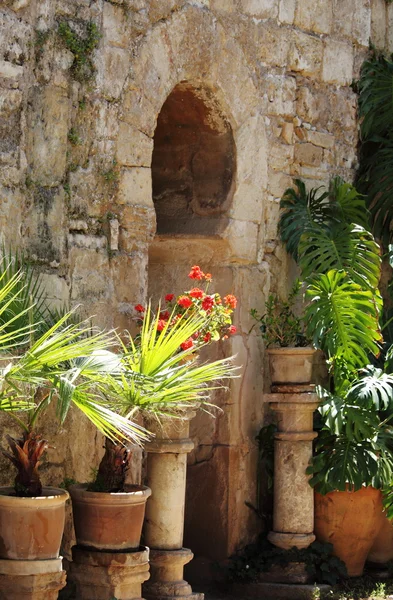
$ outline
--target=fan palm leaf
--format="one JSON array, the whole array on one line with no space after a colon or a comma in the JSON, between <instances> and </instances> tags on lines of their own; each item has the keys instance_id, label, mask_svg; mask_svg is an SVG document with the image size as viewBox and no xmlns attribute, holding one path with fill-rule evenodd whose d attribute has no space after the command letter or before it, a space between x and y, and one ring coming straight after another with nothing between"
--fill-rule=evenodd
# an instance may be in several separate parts
<instances>
[{"instance_id":1,"label":"fan palm leaf","mask_svg":"<svg viewBox=\"0 0 393 600\"><path fill-rule=\"evenodd\" d=\"M130 336L128 348L124 343L120 376L113 378L111 396L117 399L119 413L127 415L132 414L137 410L172 415L207 402L211 391L222 387L222 380L236 376L237 367L233 365L231 359L221 359L201 365L193 354L193 347L180 352L180 345L197 333L208 317L204 315L186 314L176 321L171 316L166 326L162 331L158 331L158 318L153 316L149 305L137 344Z\"/></svg>"}]
</instances>

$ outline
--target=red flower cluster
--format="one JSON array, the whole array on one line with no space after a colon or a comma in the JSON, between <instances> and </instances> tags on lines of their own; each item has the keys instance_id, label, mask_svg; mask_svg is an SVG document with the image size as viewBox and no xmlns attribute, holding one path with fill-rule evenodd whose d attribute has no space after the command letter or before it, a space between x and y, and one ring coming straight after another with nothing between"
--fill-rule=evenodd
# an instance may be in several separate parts
<instances>
[{"instance_id":1,"label":"red flower cluster","mask_svg":"<svg viewBox=\"0 0 393 600\"><path fill-rule=\"evenodd\" d=\"M195 287L177 297L172 293L166 294L165 299L169 310L160 311L157 327L157 332L162 332L169 322L169 328L184 314L198 314L204 318L205 323L198 332L181 344L180 349L185 350L225 338L236 333L236 327L232 325L232 313L237 304L237 298L232 294L228 294L222 299L219 293L208 293L208 289L212 279L211 274L203 272L199 266L194 265L188 275L191 279L205 282L205 290ZM139 314L139 319L143 322L145 308L139 304L134 308Z\"/></svg>"}]
</instances>

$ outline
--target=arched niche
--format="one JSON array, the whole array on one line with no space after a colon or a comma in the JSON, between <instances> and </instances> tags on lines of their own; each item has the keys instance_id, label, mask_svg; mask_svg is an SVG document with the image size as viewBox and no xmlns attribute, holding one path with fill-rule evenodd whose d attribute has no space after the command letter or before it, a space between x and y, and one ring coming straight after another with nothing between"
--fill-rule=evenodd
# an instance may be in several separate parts
<instances>
[{"instance_id":1,"label":"arched niche","mask_svg":"<svg viewBox=\"0 0 393 600\"><path fill-rule=\"evenodd\" d=\"M233 192L236 163L235 144L231 126L211 91L203 87L186 82L182 82L175 86L164 103L158 117L154 138L152 165L153 198L157 219L157 235L188 234L216 235L223 226L222 220L231 203Z\"/></svg>"}]
</instances>

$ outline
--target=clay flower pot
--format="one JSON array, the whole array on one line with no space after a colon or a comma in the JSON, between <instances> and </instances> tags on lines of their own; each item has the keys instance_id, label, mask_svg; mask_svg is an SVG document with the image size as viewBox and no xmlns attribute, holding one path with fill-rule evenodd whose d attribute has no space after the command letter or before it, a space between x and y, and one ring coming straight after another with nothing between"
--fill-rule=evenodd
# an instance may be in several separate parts
<instances>
[{"instance_id":1,"label":"clay flower pot","mask_svg":"<svg viewBox=\"0 0 393 600\"><path fill-rule=\"evenodd\" d=\"M377 535L380 516L383 508L381 491L371 487L364 487L357 491L332 492L324 495L315 492L315 527L314 531L318 541L333 544L334 554L340 558L346 565L349 576L353 577L362 575L366 559Z\"/></svg>"},{"instance_id":2,"label":"clay flower pot","mask_svg":"<svg viewBox=\"0 0 393 600\"><path fill-rule=\"evenodd\" d=\"M269 363L271 379L273 385L291 384L306 384L311 382L313 369L313 361L316 350L311 347L287 347L283 348L268 348L267 352L269 357Z\"/></svg>"},{"instance_id":3,"label":"clay flower pot","mask_svg":"<svg viewBox=\"0 0 393 600\"><path fill-rule=\"evenodd\" d=\"M45 560L58 558L64 528L65 514L65 503L69 496L67 491L60 489L48 487L43 487L43 495L39 497L16 497L12 487L1 487L0 492L0 559L27 560Z\"/></svg>"},{"instance_id":4,"label":"clay flower pot","mask_svg":"<svg viewBox=\"0 0 393 600\"><path fill-rule=\"evenodd\" d=\"M97 550L133 550L139 548L145 512L146 502L152 491L147 486L130 485L126 486L126 492L115 493L95 492L87 491L87 484L70 486L70 493L72 501L74 523L77 545L93 548Z\"/></svg>"},{"instance_id":5,"label":"clay flower pot","mask_svg":"<svg viewBox=\"0 0 393 600\"><path fill-rule=\"evenodd\" d=\"M385 564L393 560L393 521L388 519L385 512L381 512L380 515L377 535L368 555L367 560L373 563L380 564Z\"/></svg>"}]
</instances>

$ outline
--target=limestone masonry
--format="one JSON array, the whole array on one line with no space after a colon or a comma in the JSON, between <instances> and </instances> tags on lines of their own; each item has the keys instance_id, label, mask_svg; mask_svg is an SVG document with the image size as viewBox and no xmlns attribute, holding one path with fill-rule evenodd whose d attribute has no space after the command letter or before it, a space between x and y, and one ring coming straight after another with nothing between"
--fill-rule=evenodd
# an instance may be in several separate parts
<instances>
[{"instance_id":1,"label":"limestone masonry","mask_svg":"<svg viewBox=\"0 0 393 600\"><path fill-rule=\"evenodd\" d=\"M219 289L238 296L237 335L215 352L236 355L244 375L233 383L229 391L214 399L224 411L214 419L201 412L190 424L195 447L188 459L185 543L197 556L221 560L252 539L260 529L260 521L246 503L256 506L258 448L254 439L264 422L263 393L270 389L261 340L248 312L252 306L262 310L269 291L285 291L292 272L276 234L280 195L299 176L311 187L326 183L333 174L352 180L357 166L357 98L351 87L368 52L369 42L393 52L393 5L375 0L1 0L0 9L0 238L7 247L23 247L43 274L50 298L58 305L77 305L101 325L133 328L134 305L169 291L179 292L187 288L189 267L195 264L212 273ZM62 431L47 422L44 435L55 442L43 467L45 484L59 484L66 476L86 482L102 451L102 440L79 415L70 415ZM0 483L9 483L11 472L0 457Z\"/></svg>"}]
</instances>

